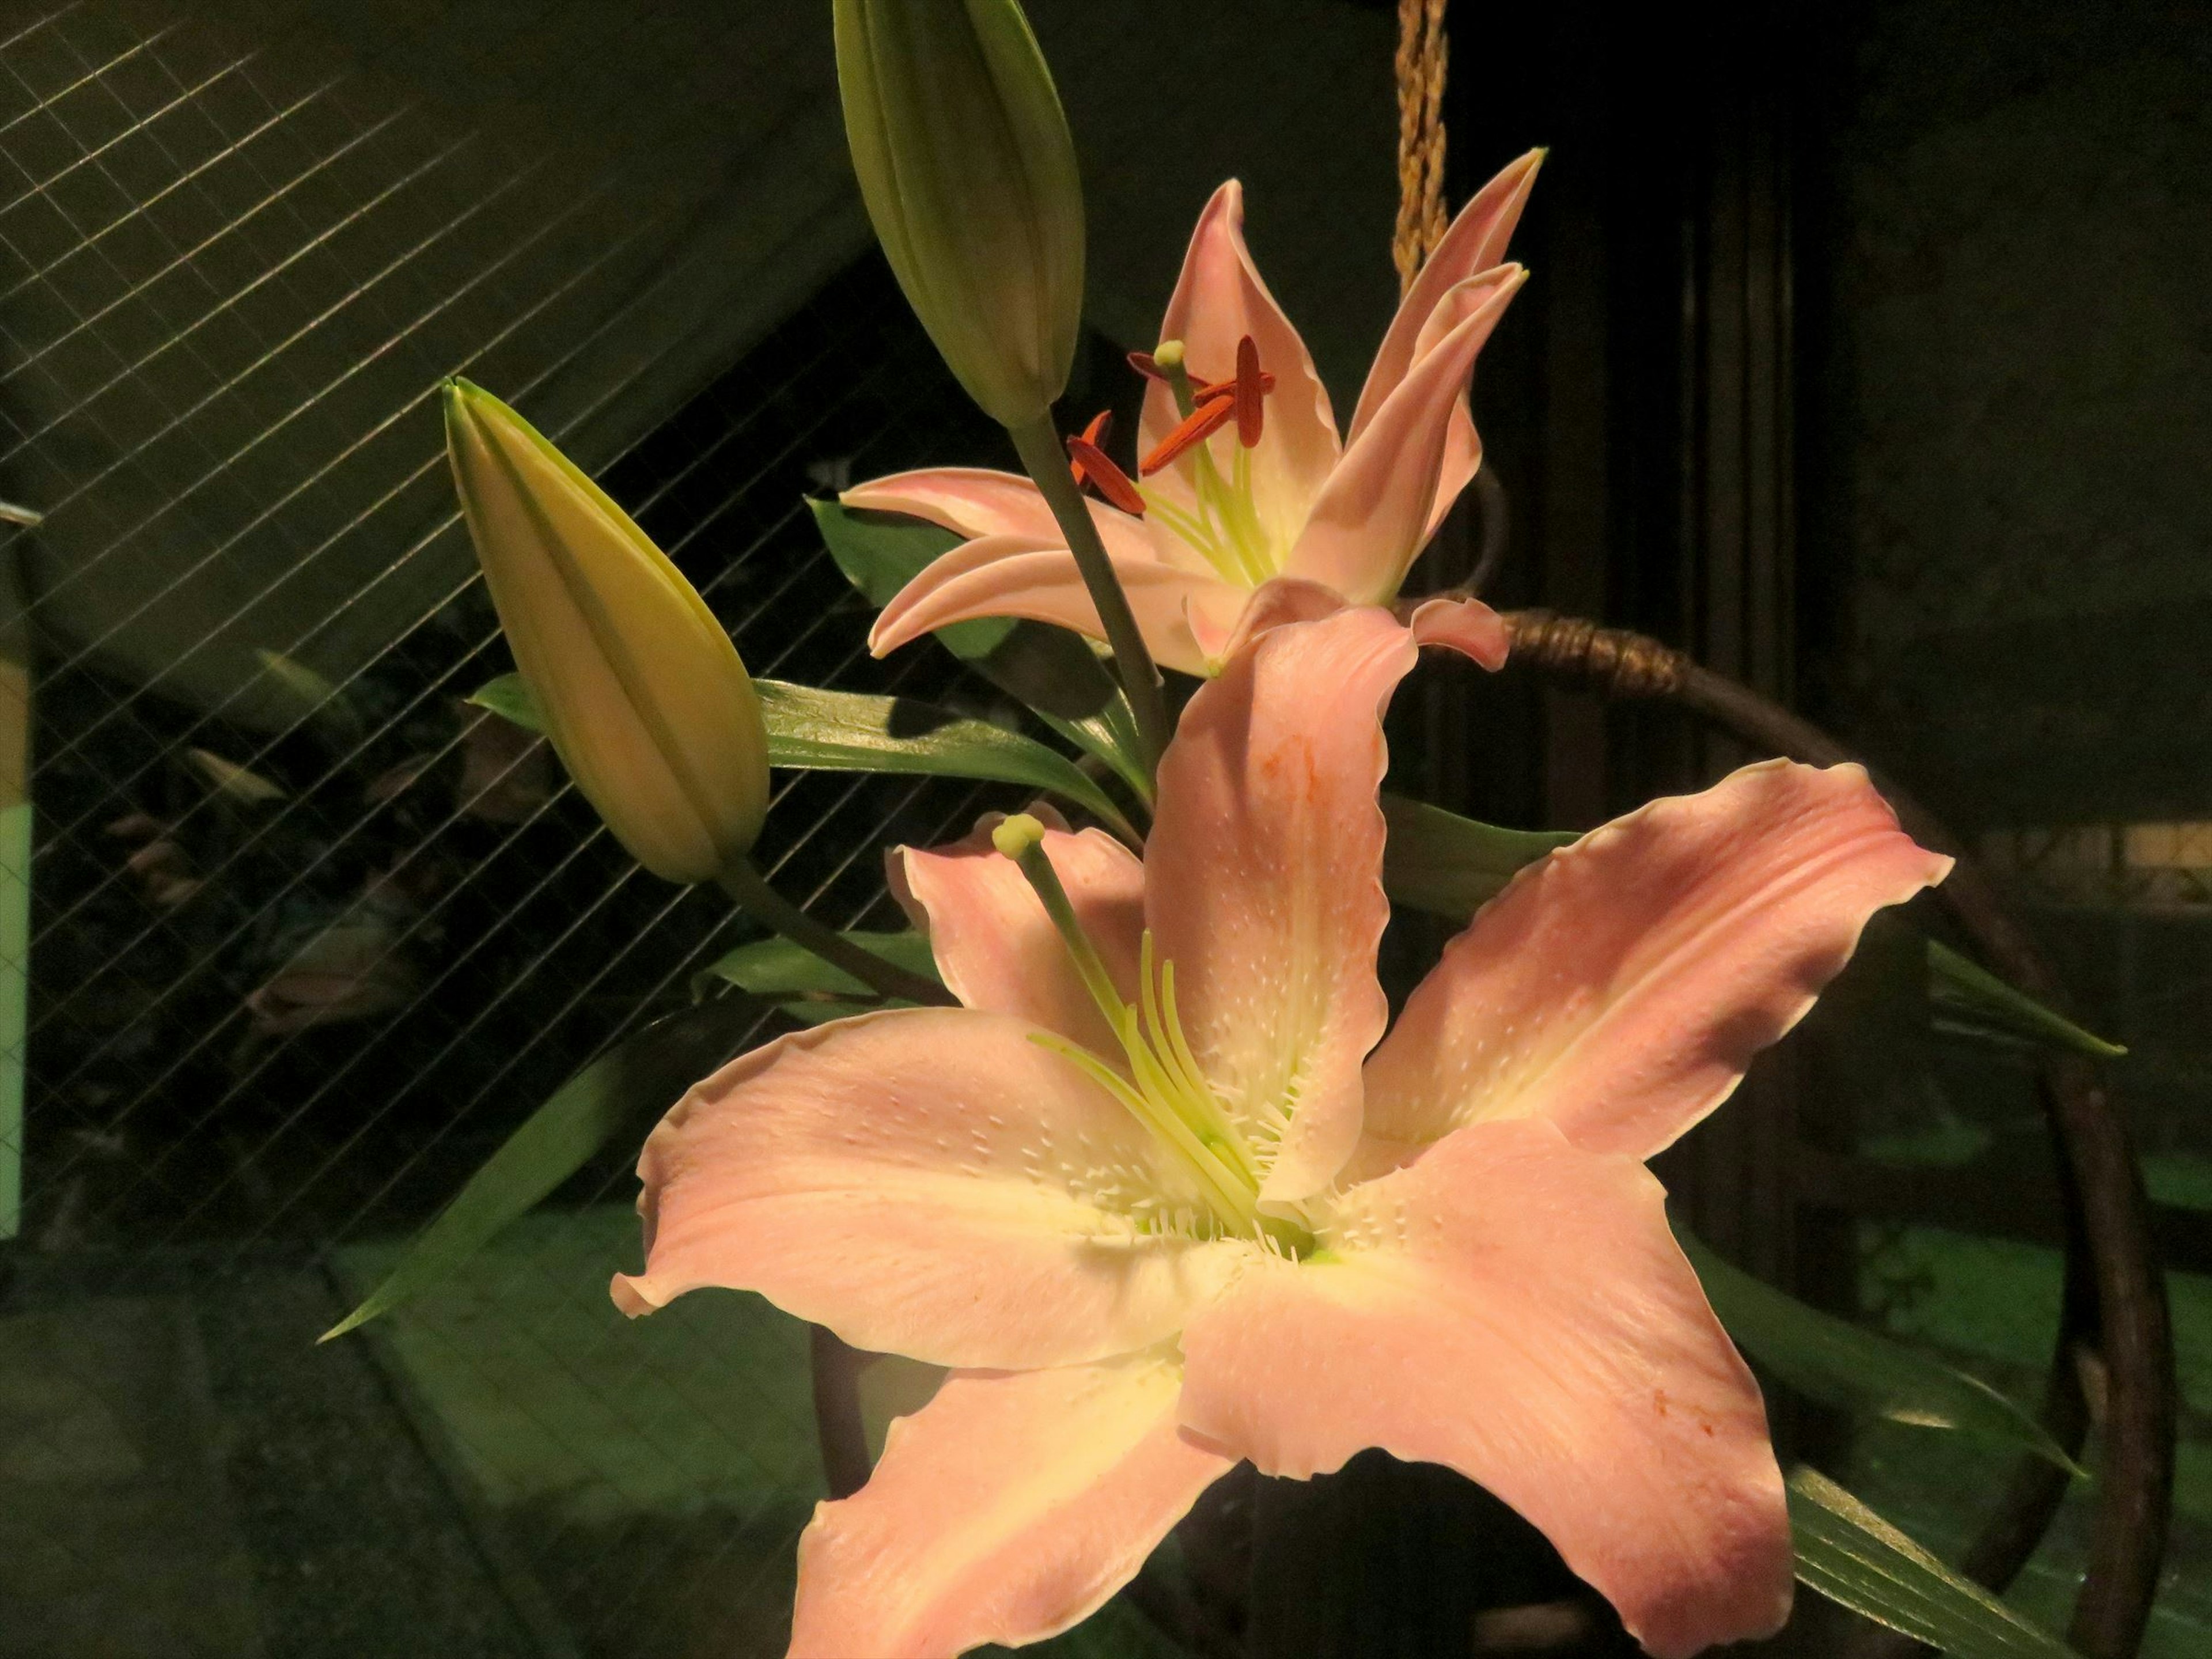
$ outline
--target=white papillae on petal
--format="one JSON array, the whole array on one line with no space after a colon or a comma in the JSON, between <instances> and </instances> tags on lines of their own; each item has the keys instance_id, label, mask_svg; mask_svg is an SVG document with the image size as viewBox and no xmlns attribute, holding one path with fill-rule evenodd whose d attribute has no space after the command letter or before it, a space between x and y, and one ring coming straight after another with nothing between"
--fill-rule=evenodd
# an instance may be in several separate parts
<instances>
[{"instance_id":1,"label":"white papillae on petal","mask_svg":"<svg viewBox=\"0 0 2212 1659\"><path fill-rule=\"evenodd\" d=\"M1289 547L1337 459L1340 447L1329 400L1303 341L1258 274L1243 238L1243 186L1231 179L1215 191L1200 216L1161 327L1160 340L1182 340L1188 371L1196 381L1223 380L1235 374L1239 338L1252 337L1263 369L1274 376L1274 389L1266 398L1263 438L1249 453L1254 505L1273 547ZM1182 419L1170 389L1155 381L1147 386L1140 426L1139 453L1150 452ZM1146 486L1182 512L1194 511L1195 495L1180 465L1153 475ZM1208 443L1225 466L1237 442L1233 428Z\"/></svg>"},{"instance_id":2,"label":"white papillae on petal","mask_svg":"<svg viewBox=\"0 0 2212 1659\"><path fill-rule=\"evenodd\" d=\"M1136 1231L1129 1221L1151 1198L1179 1190L1175 1171L1158 1167L1154 1143L1127 1111L1067 1060L1031 1040L1040 1028L1006 1015L921 1008L836 1022L750 1052L693 1089L651 1134L641 1159L647 1271L614 1280L617 1304L635 1316L707 1285L756 1291L790 1314L826 1326L852 1346L951 1366L1025 1368L1089 1363L1166 1340L1255 1247Z\"/></svg>"},{"instance_id":3,"label":"white papillae on petal","mask_svg":"<svg viewBox=\"0 0 2212 1659\"><path fill-rule=\"evenodd\" d=\"M1418 656L1411 634L1386 612L1368 607L1267 632L1191 699L1160 769L1158 813L1146 860L1146 917L1161 957L1173 964L1182 1022L1200 1066L1239 1122L1264 1129L1279 1112L1290 1118L1261 1193L1267 1200L1294 1201L1324 1188L1358 1139L1360 1117L1359 1062L1382 1032L1389 1009L1376 976L1376 947L1389 910L1380 881L1383 829L1376 796L1387 757L1379 720L1393 690Z\"/></svg>"},{"instance_id":4,"label":"white papillae on petal","mask_svg":"<svg viewBox=\"0 0 2212 1659\"><path fill-rule=\"evenodd\" d=\"M896 875L893 890L927 933L941 978L965 1007L1017 1016L1062 1035L1097 1055L1115 1056L1119 1042L1070 958L1066 944L1018 864L996 852L989 836L1001 815L993 814L966 840L935 849L899 848L889 862ZM1096 828L1076 833L1048 829L1042 846L1077 914L1127 1002L1138 997L1139 941L1143 924L1143 866L1111 836Z\"/></svg>"},{"instance_id":5,"label":"white papillae on petal","mask_svg":"<svg viewBox=\"0 0 2212 1659\"><path fill-rule=\"evenodd\" d=\"M1006 535L1024 538L1038 546L1065 546L1065 538L1047 502L1029 478L980 467L912 470L853 486L841 494L841 503L849 508L907 514L922 518L969 538ZM1110 553L1126 559L1143 559L1152 549L1142 524L1103 502L1086 498L1091 519Z\"/></svg>"},{"instance_id":6,"label":"white papillae on petal","mask_svg":"<svg viewBox=\"0 0 2212 1659\"><path fill-rule=\"evenodd\" d=\"M1869 916L1942 878L1951 861L1915 845L1857 765L1819 769L1778 760L1745 768L1701 794L1656 800L1522 871L1449 945L1366 1068L1367 1133L1410 1152L1468 1121L1534 1114L1550 1118L1578 1146L1647 1158L1665 1147L1727 1097L1754 1054L1791 1028L1848 958Z\"/></svg>"},{"instance_id":7,"label":"white papillae on petal","mask_svg":"<svg viewBox=\"0 0 2212 1659\"><path fill-rule=\"evenodd\" d=\"M921 573L879 614L868 638L871 650L879 657L923 635L954 623L989 616L1016 617L1064 626L1097 640L1104 638L1103 626L1073 555L1064 548L1037 550L1014 538L986 538L953 550ZM1180 672L1202 676L1208 665L1188 626L1191 608L1242 607L1245 593L1212 577L1169 568L1148 555L1139 561L1111 560L1145 641L1156 662Z\"/></svg>"},{"instance_id":8,"label":"white papillae on petal","mask_svg":"<svg viewBox=\"0 0 2212 1659\"><path fill-rule=\"evenodd\" d=\"M1182 1367L1174 1358L1146 1353L1089 1366L1019 1374L955 1372L927 1407L893 1425L884 1456L866 1487L851 1499L821 1504L800 1542L791 1659L945 1659L990 1641L1014 1647L1045 1638L1080 1622L1133 1577L1168 1530L1233 1461L1180 1431L1175 1415Z\"/></svg>"},{"instance_id":9,"label":"white papillae on petal","mask_svg":"<svg viewBox=\"0 0 2212 1659\"><path fill-rule=\"evenodd\" d=\"M1304 1266L1260 1262L1185 1331L1184 1425L1269 1474L1303 1477L1334 1469L1365 1447L1452 1468L1481 1484L1542 1530L1575 1571L1612 1601L1630 1632L1662 1659L1775 1631L1791 1604L1792 1553L1784 1493L1757 1386L1718 1324L1668 1230L1659 1183L1632 1158L1580 1152L1546 1121L1520 1119L1463 1128L1413 1165L1352 1190L1322 1244L1336 1256Z\"/></svg>"},{"instance_id":10,"label":"white papillae on petal","mask_svg":"<svg viewBox=\"0 0 2212 1659\"><path fill-rule=\"evenodd\" d=\"M1393 599L1412 562L1425 544L1443 461L1449 422L1481 349L1527 275L1523 268L1508 265L1469 279L1447 293L1427 326L1439 332L1344 455L1312 503L1311 513L1283 566L1283 574L1319 581L1359 604Z\"/></svg>"}]
</instances>

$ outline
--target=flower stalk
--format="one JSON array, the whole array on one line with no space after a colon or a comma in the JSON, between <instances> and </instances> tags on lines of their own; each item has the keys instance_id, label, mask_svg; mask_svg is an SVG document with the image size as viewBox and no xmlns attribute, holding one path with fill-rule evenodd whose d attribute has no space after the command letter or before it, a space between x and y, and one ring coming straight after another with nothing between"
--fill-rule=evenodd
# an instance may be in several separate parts
<instances>
[{"instance_id":1,"label":"flower stalk","mask_svg":"<svg viewBox=\"0 0 2212 1659\"><path fill-rule=\"evenodd\" d=\"M908 971L863 948L812 917L775 890L748 858L734 859L718 873L717 883L730 897L756 920L884 996L926 1006L953 1006L956 1000L942 985Z\"/></svg>"}]
</instances>

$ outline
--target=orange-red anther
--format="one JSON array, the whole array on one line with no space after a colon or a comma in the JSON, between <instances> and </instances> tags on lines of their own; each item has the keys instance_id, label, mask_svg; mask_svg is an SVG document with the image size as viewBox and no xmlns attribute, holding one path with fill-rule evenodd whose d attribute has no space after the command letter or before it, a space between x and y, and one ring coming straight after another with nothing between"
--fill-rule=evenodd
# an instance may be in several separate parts
<instances>
[{"instance_id":1,"label":"orange-red anther","mask_svg":"<svg viewBox=\"0 0 2212 1659\"><path fill-rule=\"evenodd\" d=\"M1071 435L1065 441L1078 486L1088 481L1109 504L1133 516L1143 517L1146 504L1137 487L1100 447L1110 422L1108 414L1101 412L1079 436Z\"/></svg>"},{"instance_id":2,"label":"orange-red anther","mask_svg":"<svg viewBox=\"0 0 2212 1659\"><path fill-rule=\"evenodd\" d=\"M1150 476L1171 464L1182 454L1225 426L1236 413L1236 399L1224 394L1200 403L1190 416L1182 420L1140 463L1140 475Z\"/></svg>"},{"instance_id":3,"label":"orange-red anther","mask_svg":"<svg viewBox=\"0 0 2212 1659\"><path fill-rule=\"evenodd\" d=\"M1083 443L1088 447L1103 454L1111 425L1111 410L1102 410L1092 417L1081 435ZM1077 441L1072 438L1067 441L1071 459L1071 476L1079 489L1086 481L1086 471L1081 460L1075 458L1074 444Z\"/></svg>"},{"instance_id":4,"label":"orange-red anther","mask_svg":"<svg viewBox=\"0 0 2212 1659\"><path fill-rule=\"evenodd\" d=\"M1194 387L1194 402L1203 402L1217 397L1234 395L1238 383L1234 377L1220 381L1205 383ZM1271 394L1276 386L1276 378L1272 372L1261 370L1257 380L1261 395Z\"/></svg>"},{"instance_id":5,"label":"orange-red anther","mask_svg":"<svg viewBox=\"0 0 2212 1659\"><path fill-rule=\"evenodd\" d=\"M1151 353L1133 349L1127 355L1129 366L1145 378L1166 382L1170 377L1159 367Z\"/></svg>"},{"instance_id":6,"label":"orange-red anther","mask_svg":"<svg viewBox=\"0 0 2212 1659\"><path fill-rule=\"evenodd\" d=\"M1237 350L1237 368L1235 392L1235 405L1240 444L1248 450L1259 443L1263 429L1263 392L1256 344L1249 335L1241 337Z\"/></svg>"}]
</instances>

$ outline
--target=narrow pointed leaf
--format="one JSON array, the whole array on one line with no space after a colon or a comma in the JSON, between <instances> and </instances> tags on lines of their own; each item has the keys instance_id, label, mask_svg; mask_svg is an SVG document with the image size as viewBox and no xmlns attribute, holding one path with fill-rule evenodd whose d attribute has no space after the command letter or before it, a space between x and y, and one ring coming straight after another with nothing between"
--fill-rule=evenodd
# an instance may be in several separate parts
<instances>
[{"instance_id":1,"label":"narrow pointed leaf","mask_svg":"<svg viewBox=\"0 0 2212 1659\"><path fill-rule=\"evenodd\" d=\"M1789 1479L1789 1501L1799 1580L1825 1596L1957 1659L2075 1659L2070 1649L1982 1588L1956 1573L1847 1492L1812 1468L1801 1467Z\"/></svg>"},{"instance_id":2,"label":"narrow pointed leaf","mask_svg":"<svg viewBox=\"0 0 2212 1659\"><path fill-rule=\"evenodd\" d=\"M1386 890L1395 902L1455 921L1466 921L1522 866L1578 838L1575 833L1504 830L1385 791L1381 802L1387 825L1383 879Z\"/></svg>"},{"instance_id":3,"label":"narrow pointed leaf","mask_svg":"<svg viewBox=\"0 0 2212 1659\"><path fill-rule=\"evenodd\" d=\"M769 937L735 947L694 978L694 994L702 994L716 982L726 982L778 1006L784 1013L812 1025L882 1007L911 1006L898 1000L885 1001L856 979L799 945L780 937ZM935 980L937 970L927 938L909 929L895 933L851 931L842 936L851 943L908 971Z\"/></svg>"},{"instance_id":4,"label":"narrow pointed leaf","mask_svg":"<svg viewBox=\"0 0 2212 1659\"><path fill-rule=\"evenodd\" d=\"M416 1237L391 1273L354 1310L318 1340L326 1342L412 1300L434 1286L572 1176L625 1127L638 1136L694 1082L728 1059L761 1019L763 1005L742 995L728 995L649 1025L586 1066L535 1111L482 1166L441 1213Z\"/></svg>"},{"instance_id":5,"label":"narrow pointed leaf","mask_svg":"<svg viewBox=\"0 0 2212 1659\"><path fill-rule=\"evenodd\" d=\"M1951 1430L2008 1450L2026 1449L2075 1474L2086 1474L2035 1419L2002 1394L1979 1380L1885 1336L1808 1306L1724 1261L1679 1225L1676 1237L1696 1271L1715 1311L1738 1346L1782 1382L1823 1404L1916 1426Z\"/></svg>"},{"instance_id":6,"label":"narrow pointed leaf","mask_svg":"<svg viewBox=\"0 0 2212 1659\"><path fill-rule=\"evenodd\" d=\"M1139 744L1137 729L1127 700L1117 689L1105 707L1085 719L1069 720L1037 709L1038 717L1068 740L1108 765L1149 809L1154 799L1154 784L1137 758Z\"/></svg>"},{"instance_id":7,"label":"narrow pointed leaf","mask_svg":"<svg viewBox=\"0 0 2212 1659\"><path fill-rule=\"evenodd\" d=\"M2094 1036L2008 984L2004 981L1940 942L1930 940L1927 947L1927 988L1935 1028L1939 1033L1989 1041L2059 1048L2103 1060L2124 1055L2127 1049Z\"/></svg>"},{"instance_id":8,"label":"narrow pointed leaf","mask_svg":"<svg viewBox=\"0 0 2212 1659\"><path fill-rule=\"evenodd\" d=\"M1090 646L1072 632L1040 623L985 617L939 629L935 636L968 665L1038 714L1058 720L1083 721L1103 710L1120 696L1114 681ZM839 568L872 606L883 607L933 559L961 543L956 533L918 519L854 511L832 501L810 501L817 526Z\"/></svg>"},{"instance_id":9,"label":"narrow pointed leaf","mask_svg":"<svg viewBox=\"0 0 2212 1659\"><path fill-rule=\"evenodd\" d=\"M767 721L770 765L793 769L943 775L1016 783L1056 793L1125 834L1134 835L1113 800L1066 757L1031 738L914 700L836 691L764 680L757 682Z\"/></svg>"},{"instance_id":10,"label":"narrow pointed leaf","mask_svg":"<svg viewBox=\"0 0 2212 1659\"><path fill-rule=\"evenodd\" d=\"M497 678L479 688L466 701L489 711L525 729L542 733L544 730L542 713L528 684L519 673L509 673Z\"/></svg>"}]
</instances>

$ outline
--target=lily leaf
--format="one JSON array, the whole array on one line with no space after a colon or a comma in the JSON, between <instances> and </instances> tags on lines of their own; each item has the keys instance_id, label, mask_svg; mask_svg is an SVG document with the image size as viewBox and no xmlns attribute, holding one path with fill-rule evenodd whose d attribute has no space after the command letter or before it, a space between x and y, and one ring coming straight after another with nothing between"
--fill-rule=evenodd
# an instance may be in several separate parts
<instances>
[{"instance_id":1,"label":"lily leaf","mask_svg":"<svg viewBox=\"0 0 2212 1659\"><path fill-rule=\"evenodd\" d=\"M543 733L543 717L530 684L518 672L500 676L479 688L466 701L488 710L528 731Z\"/></svg>"},{"instance_id":2,"label":"lily leaf","mask_svg":"<svg viewBox=\"0 0 2212 1659\"><path fill-rule=\"evenodd\" d=\"M1938 941L1930 940L1926 950L1927 990L1934 1027L1939 1033L1992 1042L2055 1047L2102 1059L2123 1056L2127 1049L2094 1036L2006 983L2003 980Z\"/></svg>"},{"instance_id":3,"label":"lily leaf","mask_svg":"<svg viewBox=\"0 0 2212 1659\"><path fill-rule=\"evenodd\" d=\"M1928 1644L1955 1659L2075 1659L2070 1649L1982 1588L1956 1573L1846 1491L1810 1468L1801 1467L1790 1475L1787 1488L1798 1579L1808 1587L1873 1620Z\"/></svg>"},{"instance_id":4,"label":"lily leaf","mask_svg":"<svg viewBox=\"0 0 2212 1659\"><path fill-rule=\"evenodd\" d=\"M774 935L736 947L694 977L694 994L702 994L717 981L731 983L777 1006L792 1017L811 1025L880 1008L912 1006L901 1000L881 999L862 982L786 939ZM915 930L890 933L857 931L844 933L846 940L902 969L934 980L939 976L927 938Z\"/></svg>"},{"instance_id":5,"label":"lily leaf","mask_svg":"<svg viewBox=\"0 0 2212 1659\"><path fill-rule=\"evenodd\" d=\"M987 617L936 629L936 636L963 660L1037 713L1061 721L1083 721L1102 711L1121 696L1112 678L1085 641L1067 630L1034 622ZM962 541L958 535L919 519L849 510L836 501L809 501L825 544L842 573L873 606L885 605L921 569Z\"/></svg>"},{"instance_id":6,"label":"lily leaf","mask_svg":"<svg viewBox=\"0 0 2212 1659\"><path fill-rule=\"evenodd\" d=\"M695 1082L726 1060L762 1018L763 1006L744 995L727 995L650 1024L589 1064L537 1109L477 1171L452 1201L414 1239L391 1273L353 1311L318 1340L328 1342L428 1291L576 1172L625 1127L637 1133Z\"/></svg>"},{"instance_id":7,"label":"lily leaf","mask_svg":"<svg viewBox=\"0 0 2212 1659\"><path fill-rule=\"evenodd\" d=\"M1139 750L1139 733L1127 701L1117 688L1111 700L1096 714L1079 720L1066 720L1041 710L1036 711L1042 720L1070 741L1109 766L1149 810L1155 799L1154 784L1135 757Z\"/></svg>"},{"instance_id":8,"label":"lily leaf","mask_svg":"<svg viewBox=\"0 0 2212 1659\"><path fill-rule=\"evenodd\" d=\"M1113 800L1066 757L1030 738L913 700L830 690L768 680L756 681L769 733L769 764L794 769L946 775L1021 784L1060 794L1133 839L1134 833Z\"/></svg>"},{"instance_id":9,"label":"lily leaf","mask_svg":"<svg viewBox=\"0 0 2212 1659\"><path fill-rule=\"evenodd\" d=\"M1523 866L1579 838L1575 832L1519 831L1488 824L1386 791L1380 800L1387 827L1383 879L1389 896L1396 902L1453 921L1465 921Z\"/></svg>"},{"instance_id":10,"label":"lily leaf","mask_svg":"<svg viewBox=\"0 0 2212 1659\"><path fill-rule=\"evenodd\" d=\"M1808 1306L1726 1261L1679 1225L1675 1234L1728 1334L1745 1352L1788 1385L1822 1403L1916 1426L1951 1430L2008 1449L2027 1449L2079 1476L2087 1474L2035 1419L2003 1395L1973 1376L1875 1332Z\"/></svg>"}]
</instances>

